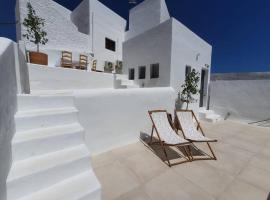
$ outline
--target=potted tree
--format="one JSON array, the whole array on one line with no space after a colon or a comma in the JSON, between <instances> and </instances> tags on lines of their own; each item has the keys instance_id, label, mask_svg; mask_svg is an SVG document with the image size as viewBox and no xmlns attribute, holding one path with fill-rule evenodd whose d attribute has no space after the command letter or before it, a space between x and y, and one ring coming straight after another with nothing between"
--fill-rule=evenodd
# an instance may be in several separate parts
<instances>
[{"instance_id":1,"label":"potted tree","mask_svg":"<svg viewBox=\"0 0 270 200\"><path fill-rule=\"evenodd\" d=\"M118 60L116 62L115 68L115 72L118 74L122 74L123 62Z\"/></svg>"},{"instance_id":2,"label":"potted tree","mask_svg":"<svg viewBox=\"0 0 270 200\"><path fill-rule=\"evenodd\" d=\"M43 53L39 52L39 46L41 45L45 45L48 41L47 37L46 39L47 34L43 29L45 20L37 16L37 15L30 2L27 3L27 8L28 12L27 17L24 19L23 24L26 28L26 33L22 35L28 40L33 43L37 46L37 50L36 52L32 51L29 52L29 55L30 63L40 64L44 65L48 65L48 55Z\"/></svg>"},{"instance_id":3,"label":"potted tree","mask_svg":"<svg viewBox=\"0 0 270 200\"><path fill-rule=\"evenodd\" d=\"M114 67L112 62L106 61L105 64L104 68L104 72L111 73L112 73Z\"/></svg>"},{"instance_id":4,"label":"potted tree","mask_svg":"<svg viewBox=\"0 0 270 200\"><path fill-rule=\"evenodd\" d=\"M193 69L191 72L187 73L186 77L185 82L181 87L182 87L181 97L181 101L185 103L186 103L186 111L188 108L189 104L194 102L197 100L192 96L199 93L198 84L200 80L199 74L200 73L195 71L197 70Z\"/></svg>"}]
</instances>

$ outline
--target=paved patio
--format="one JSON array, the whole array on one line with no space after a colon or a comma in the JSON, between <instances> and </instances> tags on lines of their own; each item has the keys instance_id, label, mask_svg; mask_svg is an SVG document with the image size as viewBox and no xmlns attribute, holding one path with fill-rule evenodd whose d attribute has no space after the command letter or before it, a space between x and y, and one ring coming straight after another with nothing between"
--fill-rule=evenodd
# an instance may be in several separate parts
<instances>
[{"instance_id":1,"label":"paved patio","mask_svg":"<svg viewBox=\"0 0 270 200\"><path fill-rule=\"evenodd\" d=\"M102 199L105 200L210 200L216 199L221 200L267 200L270 190L270 128L265 128L227 121L213 124L203 123L202 125L208 137L214 138L218 139L218 143L212 145L218 159L217 161L212 160L204 161L196 161L175 166L170 168L161 161L162 156L157 150L155 154L141 142L136 143L101 154L93 157L92 163L95 171L102 185ZM204 145L198 147L204 150Z\"/></svg>"}]
</instances>

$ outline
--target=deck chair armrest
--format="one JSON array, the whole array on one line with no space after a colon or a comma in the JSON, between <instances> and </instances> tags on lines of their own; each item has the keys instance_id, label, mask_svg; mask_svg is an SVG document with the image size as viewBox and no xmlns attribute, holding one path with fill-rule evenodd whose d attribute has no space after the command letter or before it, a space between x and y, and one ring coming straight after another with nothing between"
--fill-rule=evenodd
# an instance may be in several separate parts
<instances>
[{"instance_id":1,"label":"deck chair armrest","mask_svg":"<svg viewBox=\"0 0 270 200\"><path fill-rule=\"evenodd\" d=\"M197 124L197 130L201 129L200 130L201 133L204 137L205 135L203 131L200 123L193 111L192 110L192 115L194 118Z\"/></svg>"}]
</instances>

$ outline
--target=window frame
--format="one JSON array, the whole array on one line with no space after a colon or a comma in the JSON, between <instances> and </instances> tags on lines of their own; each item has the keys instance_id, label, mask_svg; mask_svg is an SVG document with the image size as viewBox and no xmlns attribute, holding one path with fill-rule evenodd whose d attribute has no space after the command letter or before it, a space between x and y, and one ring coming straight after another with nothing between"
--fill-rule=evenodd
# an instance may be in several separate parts
<instances>
[{"instance_id":1,"label":"window frame","mask_svg":"<svg viewBox=\"0 0 270 200\"><path fill-rule=\"evenodd\" d=\"M116 41L113 40L109 38L105 37L105 49L115 52L116 52Z\"/></svg>"},{"instance_id":2,"label":"window frame","mask_svg":"<svg viewBox=\"0 0 270 200\"><path fill-rule=\"evenodd\" d=\"M135 80L135 68L129 68L129 70L128 70L128 80ZM133 74L131 72L133 72ZM132 74L132 76L131 75ZM132 77L132 78L131 78Z\"/></svg>"},{"instance_id":3,"label":"window frame","mask_svg":"<svg viewBox=\"0 0 270 200\"><path fill-rule=\"evenodd\" d=\"M141 79L146 79L146 66L139 66L138 69L138 79L143 80ZM144 71L141 71L142 70Z\"/></svg>"},{"instance_id":4,"label":"window frame","mask_svg":"<svg viewBox=\"0 0 270 200\"><path fill-rule=\"evenodd\" d=\"M159 71L160 67L159 63L154 63L156 64L151 64L150 67L150 79L156 79L160 77L160 72ZM154 70L157 65L157 71Z\"/></svg>"}]
</instances>

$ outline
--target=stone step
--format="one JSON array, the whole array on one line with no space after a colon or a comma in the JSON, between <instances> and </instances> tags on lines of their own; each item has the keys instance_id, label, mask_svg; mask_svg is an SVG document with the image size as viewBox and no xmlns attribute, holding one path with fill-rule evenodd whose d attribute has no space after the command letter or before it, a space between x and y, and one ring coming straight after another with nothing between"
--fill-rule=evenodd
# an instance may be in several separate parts
<instances>
[{"instance_id":1,"label":"stone step","mask_svg":"<svg viewBox=\"0 0 270 200\"><path fill-rule=\"evenodd\" d=\"M125 80L128 80L128 75L124 74L116 74L116 80L123 80L121 79Z\"/></svg>"},{"instance_id":2,"label":"stone step","mask_svg":"<svg viewBox=\"0 0 270 200\"><path fill-rule=\"evenodd\" d=\"M20 200L99 200L101 195L101 187L93 171L94 170L89 170L89 171L70 178L52 186L44 190L38 192L26 197L19 199Z\"/></svg>"},{"instance_id":3,"label":"stone step","mask_svg":"<svg viewBox=\"0 0 270 200\"><path fill-rule=\"evenodd\" d=\"M63 125L50 127L46 128L34 129L22 132L16 133L12 141L12 155L13 161L16 161L26 159L32 156L36 156L60 150L81 144L82 144L83 140L83 136L84 130L79 123L72 123L74 124Z\"/></svg>"},{"instance_id":4,"label":"stone step","mask_svg":"<svg viewBox=\"0 0 270 200\"><path fill-rule=\"evenodd\" d=\"M45 109L67 107L74 107L73 96L65 96L45 95L18 95L18 109L19 111L23 111L39 109Z\"/></svg>"},{"instance_id":5,"label":"stone step","mask_svg":"<svg viewBox=\"0 0 270 200\"><path fill-rule=\"evenodd\" d=\"M20 111L16 113L15 118L16 128L16 132L19 132L34 129L43 128L60 125L64 125L77 122L77 114L78 110L73 107L67 107L63 108L45 109L40 109L25 111Z\"/></svg>"},{"instance_id":6,"label":"stone step","mask_svg":"<svg viewBox=\"0 0 270 200\"><path fill-rule=\"evenodd\" d=\"M222 120L221 116L216 114L210 114L206 116L205 119L207 121L213 123L215 123Z\"/></svg>"},{"instance_id":7,"label":"stone step","mask_svg":"<svg viewBox=\"0 0 270 200\"><path fill-rule=\"evenodd\" d=\"M40 156L32 157L32 158L16 162L13 163L9 174L7 180L7 194L8 200L14 200L31 194L43 189L50 187L54 184L68 178L84 172L90 169L90 162L89 153L85 145L81 145L75 147L69 148Z\"/></svg>"}]
</instances>

